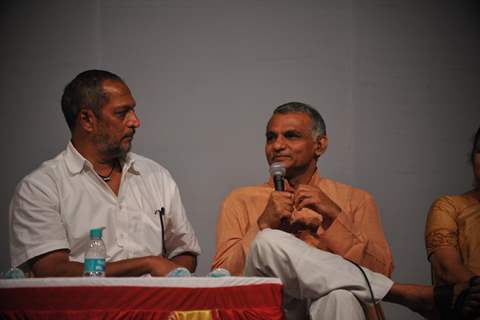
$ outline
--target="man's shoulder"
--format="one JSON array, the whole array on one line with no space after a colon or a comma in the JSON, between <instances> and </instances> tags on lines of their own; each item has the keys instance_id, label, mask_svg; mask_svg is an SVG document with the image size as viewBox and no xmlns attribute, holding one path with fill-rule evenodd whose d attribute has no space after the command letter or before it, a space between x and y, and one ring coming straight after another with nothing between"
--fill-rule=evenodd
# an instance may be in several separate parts
<instances>
[{"instance_id":1,"label":"man's shoulder","mask_svg":"<svg viewBox=\"0 0 480 320\"><path fill-rule=\"evenodd\" d=\"M20 183L25 182L31 182L40 180L41 181L46 181L43 179L50 178L55 179L60 170L64 170L65 166L64 157L65 150L53 158L43 162L36 168L21 179Z\"/></svg>"},{"instance_id":2,"label":"man's shoulder","mask_svg":"<svg viewBox=\"0 0 480 320\"><path fill-rule=\"evenodd\" d=\"M42 193L50 195L57 194L58 184L61 183L66 167L64 159L64 151L51 159L42 162L39 166L22 178L20 179L15 188L14 197L20 194L29 195Z\"/></svg>"}]
</instances>

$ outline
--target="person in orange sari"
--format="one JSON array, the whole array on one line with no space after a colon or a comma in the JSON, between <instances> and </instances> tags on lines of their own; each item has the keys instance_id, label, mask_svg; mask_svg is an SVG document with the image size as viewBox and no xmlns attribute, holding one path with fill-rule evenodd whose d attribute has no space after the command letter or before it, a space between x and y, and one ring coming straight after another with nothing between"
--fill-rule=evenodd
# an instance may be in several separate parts
<instances>
[{"instance_id":1,"label":"person in orange sari","mask_svg":"<svg viewBox=\"0 0 480 320\"><path fill-rule=\"evenodd\" d=\"M443 196L437 199L431 207L427 218L425 235L428 258L431 263L433 280L434 284L447 284L464 282L476 275L480 275L480 127L475 134L471 154L471 160L473 167L475 182L474 189L460 195Z\"/></svg>"}]
</instances>

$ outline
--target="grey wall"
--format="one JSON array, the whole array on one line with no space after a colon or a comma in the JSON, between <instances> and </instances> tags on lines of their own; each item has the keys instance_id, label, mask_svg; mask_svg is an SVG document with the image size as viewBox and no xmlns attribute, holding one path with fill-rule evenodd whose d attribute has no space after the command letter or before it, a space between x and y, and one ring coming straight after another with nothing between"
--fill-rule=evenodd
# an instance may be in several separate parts
<instances>
[{"instance_id":1,"label":"grey wall","mask_svg":"<svg viewBox=\"0 0 480 320\"><path fill-rule=\"evenodd\" d=\"M369 190L377 199L388 239L395 258L394 280L429 284L429 267L423 246L423 231L426 211L437 195L466 191L471 186L472 176L467 160L470 137L480 123L480 37L479 8L474 1L373 1L188 1L62 1L2 1L0 5L0 28L2 43L0 53L0 100L3 178L0 187L0 268L8 268L8 204L16 183L44 160L51 158L66 146L69 136L59 106L60 95L65 84L81 71L91 68L104 68L120 74L130 86L136 99L142 124L134 141L134 151L150 157L167 167L180 186L184 203L204 250L198 269L200 275L207 273L214 250L214 230L220 202L233 187L263 182L268 177L263 152L265 125L273 108L286 101L301 100L316 106L326 119L330 143L329 150L319 163L323 175ZM405 308L386 305L388 319L420 319Z\"/></svg>"}]
</instances>

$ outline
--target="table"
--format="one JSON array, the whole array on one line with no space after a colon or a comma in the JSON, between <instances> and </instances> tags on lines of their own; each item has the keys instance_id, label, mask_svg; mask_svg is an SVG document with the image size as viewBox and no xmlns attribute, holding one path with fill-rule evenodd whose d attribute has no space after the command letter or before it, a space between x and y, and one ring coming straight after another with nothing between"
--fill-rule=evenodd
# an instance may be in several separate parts
<instances>
[{"instance_id":1,"label":"table","mask_svg":"<svg viewBox=\"0 0 480 320\"><path fill-rule=\"evenodd\" d=\"M282 286L280 280L275 278L241 277L208 278L204 277L170 278L161 278L146 277L142 278L40 278L0 280L0 319L9 319L144 319L186 320L253 319L283 319L282 300Z\"/></svg>"}]
</instances>

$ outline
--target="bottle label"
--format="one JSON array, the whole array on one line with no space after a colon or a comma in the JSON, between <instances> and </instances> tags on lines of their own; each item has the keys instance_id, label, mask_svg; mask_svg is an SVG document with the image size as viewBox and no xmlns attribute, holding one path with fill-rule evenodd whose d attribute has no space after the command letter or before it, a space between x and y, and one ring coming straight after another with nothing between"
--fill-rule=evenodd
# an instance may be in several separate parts
<instances>
[{"instance_id":1,"label":"bottle label","mask_svg":"<svg viewBox=\"0 0 480 320\"><path fill-rule=\"evenodd\" d=\"M105 272L105 259L103 258L86 258L84 262L84 271L87 272Z\"/></svg>"}]
</instances>

